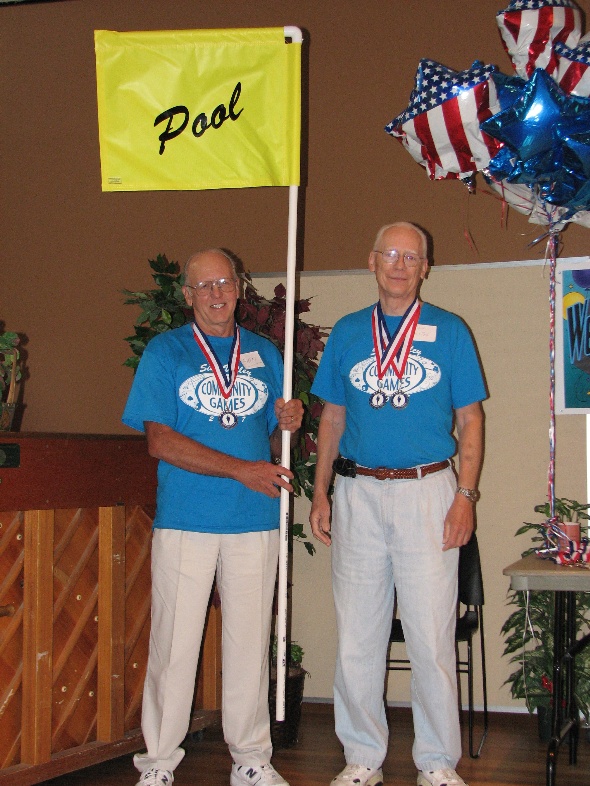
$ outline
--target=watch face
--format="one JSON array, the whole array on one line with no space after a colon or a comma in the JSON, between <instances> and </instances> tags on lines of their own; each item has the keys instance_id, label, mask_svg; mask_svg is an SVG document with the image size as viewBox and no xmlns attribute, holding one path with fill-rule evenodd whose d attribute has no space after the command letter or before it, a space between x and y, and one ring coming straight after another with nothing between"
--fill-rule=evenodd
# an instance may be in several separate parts
<instances>
[{"instance_id":1,"label":"watch face","mask_svg":"<svg viewBox=\"0 0 590 786\"><path fill-rule=\"evenodd\" d=\"M456 492L460 493L471 501L476 503L479 497L479 493L475 490L458 487Z\"/></svg>"}]
</instances>

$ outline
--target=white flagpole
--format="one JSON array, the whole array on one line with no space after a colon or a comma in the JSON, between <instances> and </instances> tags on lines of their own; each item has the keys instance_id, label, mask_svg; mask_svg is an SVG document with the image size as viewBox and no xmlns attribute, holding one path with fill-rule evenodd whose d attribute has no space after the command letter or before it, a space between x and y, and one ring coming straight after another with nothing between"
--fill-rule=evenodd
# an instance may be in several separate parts
<instances>
[{"instance_id":1,"label":"white flagpole","mask_svg":"<svg viewBox=\"0 0 590 786\"><path fill-rule=\"evenodd\" d=\"M277 603L278 601L277 630L277 674L276 697L276 721L283 721L285 717L286 644L287 626L287 589L288 555L289 494L285 489L281 489L280 502L280 535ZM289 207L288 230L286 304L283 397L287 401L292 398L292 385L294 342L294 315L297 229L298 186L291 185L289 189ZM282 446L281 465L290 469L290 431L282 431ZM298 27L286 26L284 29L285 37L291 39L293 43L302 43L302 32Z\"/></svg>"}]
</instances>

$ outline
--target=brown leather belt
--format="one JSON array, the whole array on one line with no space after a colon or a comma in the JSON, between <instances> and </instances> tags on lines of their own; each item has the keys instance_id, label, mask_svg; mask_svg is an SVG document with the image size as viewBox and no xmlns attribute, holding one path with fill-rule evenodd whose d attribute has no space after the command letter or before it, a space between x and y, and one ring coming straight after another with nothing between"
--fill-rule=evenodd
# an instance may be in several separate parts
<instances>
[{"instance_id":1,"label":"brown leather belt","mask_svg":"<svg viewBox=\"0 0 590 786\"><path fill-rule=\"evenodd\" d=\"M373 477L380 480L391 479L419 479L426 475L440 471L450 466L450 459L445 461L437 462L417 467L398 469L392 469L385 467L378 467L374 469L363 467L356 464L356 474L360 475Z\"/></svg>"}]
</instances>

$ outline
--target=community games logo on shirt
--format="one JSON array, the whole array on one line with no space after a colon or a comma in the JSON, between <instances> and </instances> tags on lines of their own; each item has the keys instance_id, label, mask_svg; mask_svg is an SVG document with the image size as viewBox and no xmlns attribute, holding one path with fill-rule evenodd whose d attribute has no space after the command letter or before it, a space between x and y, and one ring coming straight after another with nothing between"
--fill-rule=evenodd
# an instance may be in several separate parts
<instances>
[{"instance_id":1,"label":"community games logo on shirt","mask_svg":"<svg viewBox=\"0 0 590 786\"><path fill-rule=\"evenodd\" d=\"M394 395L399 389L408 395L425 391L437 385L441 377L440 367L431 360L422 356L420 351L412 347L406 366L403 377L399 380L391 368L388 369L380 385L379 383L375 353L373 352L370 357L356 364L351 370L349 376L352 385L359 390L371 394L380 390L387 396Z\"/></svg>"},{"instance_id":2,"label":"community games logo on shirt","mask_svg":"<svg viewBox=\"0 0 590 786\"><path fill-rule=\"evenodd\" d=\"M179 396L184 403L198 412L207 415L212 419L217 417L224 411L229 410L239 417L253 415L263 408L268 398L268 389L265 383L254 377L246 370L241 367L229 398L225 400L220 392L216 379L208 366L202 365L202 372L185 380L179 388Z\"/></svg>"}]
</instances>

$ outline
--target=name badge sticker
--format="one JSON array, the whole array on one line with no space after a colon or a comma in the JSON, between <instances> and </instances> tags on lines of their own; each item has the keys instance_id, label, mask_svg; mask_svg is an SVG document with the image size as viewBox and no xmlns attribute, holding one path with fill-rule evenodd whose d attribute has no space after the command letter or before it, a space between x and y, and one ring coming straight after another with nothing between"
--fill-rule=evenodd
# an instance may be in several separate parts
<instances>
[{"instance_id":1,"label":"name badge sticker","mask_svg":"<svg viewBox=\"0 0 590 786\"><path fill-rule=\"evenodd\" d=\"M435 342L437 333L437 326L435 325L418 324L414 336L414 341Z\"/></svg>"},{"instance_id":2,"label":"name badge sticker","mask_svg":"<svg viewBox=\"0 0 590 786\"><path fill-rule=\"evenodd\" d=\"M240 360L245 369L264 368L264 362L260 356L258 351L253 351L242 354Z\"/></svg>"}]
</instances>

